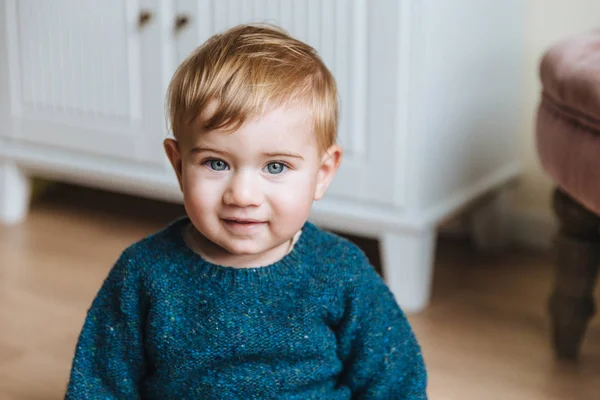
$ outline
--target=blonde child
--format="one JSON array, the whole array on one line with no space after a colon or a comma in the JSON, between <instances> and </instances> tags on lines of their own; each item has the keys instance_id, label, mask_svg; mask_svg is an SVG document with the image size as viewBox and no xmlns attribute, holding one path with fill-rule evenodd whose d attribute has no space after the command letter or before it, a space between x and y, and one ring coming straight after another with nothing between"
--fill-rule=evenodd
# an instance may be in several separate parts
<instances>
[{"instance_id":1,"label":"blonde child","mask_svg":"<svg viewBox=\"0 0 600 400\"><path fill-rule=\"evenodd\" d=\"M405 317L390 292L361 251L350 242L307 223L312 202L323 197L338 168L343 152L336 144L338 104L334 78L312 48L275 27L243 25L212 37L179 65L168 90L168 105L174 138L165 140L164 147L180 183L187 215L126 249L114 265L90 308L78 341L66 398L77 399L426 399L426 374L420 348Z\"/></svg>"}]
</instances>

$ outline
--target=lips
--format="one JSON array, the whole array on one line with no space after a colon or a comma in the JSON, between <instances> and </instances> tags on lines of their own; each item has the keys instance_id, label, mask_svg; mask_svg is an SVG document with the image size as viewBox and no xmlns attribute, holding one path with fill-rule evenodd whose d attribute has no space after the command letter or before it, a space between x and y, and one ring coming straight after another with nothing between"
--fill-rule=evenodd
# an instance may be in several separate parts
<instances>
[{"instance_id":1,"label":"lips","mask_svg":"<svg viewBox=\"0 0 600 400\"><path fill-rule=\"evenodd\" d=\"M222 219L226 222L242 224L257 224L265 222L263 221L254 219L236 218L224 218Z\"/></svg>"},{"instance_id":2,"label":"lips","mask_svg":"<svg viewBox=\"0 0 600 400\"><path fill-rule=\"evenodd\" d=\"M266 224L266 221L256 220L258 219L238 218L222 218L222 223L231 234L238 235L248 235L258 233L262 227Z\"/></svg>"}]
</instances>

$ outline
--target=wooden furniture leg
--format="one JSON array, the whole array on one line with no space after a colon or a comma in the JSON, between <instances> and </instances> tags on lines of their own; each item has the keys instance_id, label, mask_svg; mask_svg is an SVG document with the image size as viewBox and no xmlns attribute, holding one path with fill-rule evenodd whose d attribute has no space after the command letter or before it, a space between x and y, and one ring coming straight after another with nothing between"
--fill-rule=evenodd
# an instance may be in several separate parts
<instances>
[{"instance_id":1,"label":"wooden furniture leg","mask_svg":"<svg viewBox=\"0 0 600 400\"><path fill-rule=\"evenodd\" d=\"M595 314L595 303L593 297L593 293L600 260L600 217L590 212L561 190L556 188L553 197L554 208L560 222L560 230L555 243L555 280L549 303L549 309L552 321L552 337L555 354L559 359L574 359L578 357L582 339L590 319Z\"/></svg>"}]
</instances>

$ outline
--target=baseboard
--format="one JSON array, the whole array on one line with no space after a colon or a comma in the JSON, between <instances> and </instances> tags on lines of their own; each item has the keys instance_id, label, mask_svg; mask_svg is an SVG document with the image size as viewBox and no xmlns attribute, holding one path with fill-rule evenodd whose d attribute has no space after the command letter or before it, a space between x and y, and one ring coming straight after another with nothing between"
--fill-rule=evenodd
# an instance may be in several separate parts
<instances>
[{"instance_id":1,"label":"baseboard","mask_svg":"<svg viewBox=\"0 0 600 400\"><path fill-rule=\"evenodd\" d=\"M558 227L556 219L551 214L533 210L514 210L510 217L511 234L513 243L518 246L538 250L549 250Z\"/></svg>"}]
</instances>

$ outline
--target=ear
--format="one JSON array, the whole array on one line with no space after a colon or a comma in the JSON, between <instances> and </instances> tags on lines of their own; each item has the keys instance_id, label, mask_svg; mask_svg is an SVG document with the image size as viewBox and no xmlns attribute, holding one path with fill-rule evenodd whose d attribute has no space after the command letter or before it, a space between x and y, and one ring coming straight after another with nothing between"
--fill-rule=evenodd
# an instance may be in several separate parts
<instances>
[{"instance_id":1,"label":"ear","mask_svg":"<svg viewBox=\"0 0 600 400\"><path fill-rule=\"evenodd\" d=\"M317 177L317 182L314 196L314 200L320 200L324 195L326 191L333 179L339 167L343 153L342 149L338 145L333 145L323 154Z\"/></svg>"},{"instance_id":2,"label":"ear","mask_svg":"<svg viewBox=\"0 0 600 400\"><path fill-rule=\"evenodd\" d=\"M179 147L179 143L173 139L168 138L164 140L163 145L167 156L177 176L180 188L183 192L182 169L182 159Z\"/></svg>"}]
</instances>

